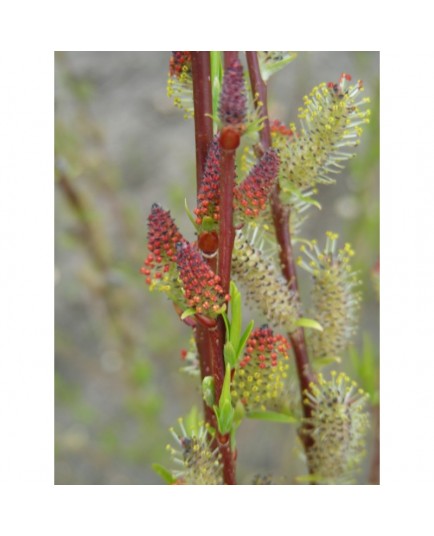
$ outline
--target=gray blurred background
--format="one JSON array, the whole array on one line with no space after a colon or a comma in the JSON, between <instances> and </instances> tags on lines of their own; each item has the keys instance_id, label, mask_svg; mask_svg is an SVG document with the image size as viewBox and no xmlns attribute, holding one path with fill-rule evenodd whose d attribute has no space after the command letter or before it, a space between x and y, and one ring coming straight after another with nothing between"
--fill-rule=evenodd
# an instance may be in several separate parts
<instances>
[{"instance_id":1,"label":"gray blurred background","mask_svg":"<svg viewBox=\"0 0 434 536\"><path fill-rule=\"evenodd\" d=\"M185 236L194 238L183 208L185 196L193 208L195 196L194 132L192 120L186 120L165 94L170 52L56 52L55 94L56 128L56 343L55 484L162 484L150 466L154 461L168 466L168 455L164 447L171 440L167 429L194 404L201 405L196 379L179 373L181 349L188 347L189 329L180 323L171 305L163 295L148 292L139 270L146 253L146 218L154 200L170 209ZM361 327L356 345L360 350L367 339L378 361L379 325L378 302L371 271L379 256L379 121L379 54L375 52L299 52L297 59L269 81L270 116L286 122L295 120L304 95L320 82L337 81L342 71L364 80L366 96L371 97L372 118L363 135L357 158L351 161L335 185L320 188L319 197L323 211L313 210L302 235L321 240L326 229L339 232L343 241L351 241L356 251L356 266L360 271L364 298ZM248 484L255 473L276 475L280 483L292 483L296 475L305 474L304 464L296 455L296 435L293 426L250 421L243 423L238 433L238 482ZM359 483L368 483L373 454L371 436L369 451ZM355 376L349 361L340 367ZM302 279L302 290L308 288Z\"/></svg>"}]
</instances>

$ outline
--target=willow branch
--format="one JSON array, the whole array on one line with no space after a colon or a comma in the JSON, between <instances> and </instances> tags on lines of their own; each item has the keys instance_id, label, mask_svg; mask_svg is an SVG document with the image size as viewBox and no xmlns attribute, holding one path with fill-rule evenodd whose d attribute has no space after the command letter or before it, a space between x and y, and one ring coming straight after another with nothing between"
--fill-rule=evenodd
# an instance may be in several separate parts
<instances>
[{"instance_id":1,"label":"willow branch","mask_svg":"<svg viewBox=\"0 0 434 536\"><path fill-rule=\"evenodd\" d=\"M210 77L210 52L192 52L192 67L196 152L196 166L197 192L199 192L208 150L213 137L212 110L212 95ZM214 379L216 400L220 398L224 377L224 365L223 348L225 337L225 325L220 315L214 327L205 327L198 322L196 330L196 341L199 355L202 378L211 373ZM235 484L235 465L230 445L229 438L217 433L217 440L223 463L223 476L225 484ZM228 265L227 256L228 241L225 240L228 217L223 208L223 227L220 225L219 242L219 260L223 255L224 263L224 281L228 283L222 284L225 293L229 293L230 269L230 258ZM204 403L205 420L218 431L215 412ZM203 257L211 269L216 270L216 258ZM228 196L227 190L221 197ZM222 278L220 266L218 273Z\"/></svg>"},{"instance_id":2,"label":"willow branch","mask_svg":"<svg viewBox=\"0 0 434 536\"><path fill-rule=\"evenodd\" d=\"M280 258L282 272L292 290L298 295L297 277L293 255L289 224L290 208L282 204L280 200L280 186L278 182L271 196L271 206L276 235L280 248ZM256 109L263 120L263 127L260 133L261 146L257 151L264 153L271 145L271 135L267 104L267 87L261 76L257 52L246 52L249 74ZM289 335L293 347L302 396L304 391L309 388L309 384L314 378L307 351L304 332L303 328L299 328ZM304 417L310 417L311 408L303 403ZM305 447L309 448L311 441L310 436L305 436Z\"/></svg>"},{"instance_id":3,"label":"willow branch","mask_svg":"<svg viewBox=\"0 0 434 536\"><path fill-rule=\"evenodd\" d=\"M194 115L196 150L196 168L197 192L199 192L208 149L212 139L213 133L213 124L211 116L212 112L212 99L210 75L210 57L209 52L192 52L192 69L193 85Z\"/></svg>"}]
</instances>

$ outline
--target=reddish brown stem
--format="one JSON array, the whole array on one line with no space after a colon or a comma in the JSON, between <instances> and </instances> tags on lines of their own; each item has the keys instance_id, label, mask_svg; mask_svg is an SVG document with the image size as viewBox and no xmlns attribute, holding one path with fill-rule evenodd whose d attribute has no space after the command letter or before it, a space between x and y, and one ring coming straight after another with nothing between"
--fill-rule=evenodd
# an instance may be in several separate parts
<instances>
[{"instance_id":1,"label":"reddish brown stem","mask_svg":"<svg viewBox=\"0 0 434 536\"><path fill-rule=\"evenodd\" d=\"M208 115L212 109L212 101L210 81L210 67L209 52L192 52L192 66L195 132L196 164L197 194L199 191L200 187L205 165L207 152L212 139L212 120ZM195 333L202 379L213 374L213 365L212 360L213 354L211 350L211 336L209 328L198 321ZM216 428L216 419L213 411L204 401L204 407L205 421L212 426Z\"/></svg>"},{"instance_id":2,"label":"reddish brown stem","mask_svg":"<svg viewBox=\"0 0 434 536\"><path fill-rule=\"evenodd\" d=\"M280 186L278 182L271 196L272 212L276 235L280 248L280 256L282 272L294 292L298 292L297 277L293 256L289 226L290 211L288 207L283 206L280 200ZM246 52L250 80L256 108L259 114L264 120L260 135L261 147L258 151L263 152L271 146L271 134L267 106L267 87L261 76L257 52ZM304 390L309 388L309 384L314 378L306 347L304 330L300 328L289 335L294 351L295 358L302 396ZM305 435L302 439L307 450L312 442L310 436ZM311 408L303 403L303 411L306 418L310 417Z\"/></svg>"},{"instance_id":3,"label":"reddish brown stem","mask_svg":"<svg viewBox=\"0 0 434 536\"><path fill-rule=\"evenodd\" d=\"M219 434L218 438L218 442L220 451L222 457L223 465L223 475L225 484L230 485L236 485L235 463L234 454L231 448L230 434L223 435Z\"/></svg>"},{"instance_id":4,"label":"reddish brown stem","mask_svg":"<svg viewBox=\"0 0 434 536\"><path fill-rule=\"evenodd\" d=\"M380 415L380 408L378 404L377 404L372 407L373 425L374 432L373 445L373 452L371 461L371 465L369 479L370 484L380 484L380 441L379 437Z\"/></svg>"},{"instance_id":5,"label":"reddish brown stem","mask_svg":"<svg viewBox=\"0 0 434 536\"><path fill-rule=\"evenodd\" d=\"M192 67L194 106L196 155L197 192L199 192L208 150L213 136L213 126L211 117L212 111L212 98L210 78L210 57L209 52L192 52ZM202 377L212 374L214 380L216 401L218 401L221 393L224 377L224 367L223 346L225 338L225 328L223 320L220 316L215 327L207 327L198 322L196 332L196 341L198 349ZM223 476L225 484L235 484L235 465L230 446L230 441L218 434L217 441L222 458L223 468ZM218 429L215 415L213 410L204 404L205 419L214 429ZM211 269L216 271L216 258L208 258L204 257ZM221 230L219 240L224 236ZM222 250L219 245L219 257ZM229 261L229 279L230 277L230 259ZM222 256L227 256L226 249ZM229 281L226 288L229 289ZM228 265L226 260L224 266Z\"/></svg>"},{"instance_id":6,"label":"reddish brown stem","mask_svg":"<svg viewBox=\"0 0 434 536\"><path fill-rule=\"evenodd\" d=\"M192 69L193 85L194 115L196 150L196 164L197 192L199 192L208 149L213 136L213 125L211 116L212 112L212 98L210 78L210 52L192 51Z\"/></svg>"},{"instance_id":7,"label":"reddish brown stem","mask_svg":"<svg viewBox=\"0 0 434 536\"><path fill-rule=\"evenodd\" d=\"M220 203L220 222L219 245L219 250L218 273L221 279L221 285L225 294L229 293L232 252L234 241L235 233L233 225L233 192L235 181L235 150L226 150L222 149L221 162L221 171L220 190L221 194Z\"/></svg>"}]
</instances>

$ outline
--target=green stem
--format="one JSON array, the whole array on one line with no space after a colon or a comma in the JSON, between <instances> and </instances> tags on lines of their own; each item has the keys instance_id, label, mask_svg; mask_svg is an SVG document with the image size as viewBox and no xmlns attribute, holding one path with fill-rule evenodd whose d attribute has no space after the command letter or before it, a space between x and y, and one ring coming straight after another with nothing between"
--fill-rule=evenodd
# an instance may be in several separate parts
<instances>
[{"instance_id":1,"label":"green stem","mask_svg":"<svg viewBox=\"0 0 434 536\"><path fill-rule=\"evenodd\" d=\"M212 109L213 117L217 117L218 113L218 108L220 96L222 80L223 73L222 58L220 51L210 51L211 63L211 76L212 98ZM214 121L214 134L217 129L217 125Z\"/></svg>"}]
</instances>

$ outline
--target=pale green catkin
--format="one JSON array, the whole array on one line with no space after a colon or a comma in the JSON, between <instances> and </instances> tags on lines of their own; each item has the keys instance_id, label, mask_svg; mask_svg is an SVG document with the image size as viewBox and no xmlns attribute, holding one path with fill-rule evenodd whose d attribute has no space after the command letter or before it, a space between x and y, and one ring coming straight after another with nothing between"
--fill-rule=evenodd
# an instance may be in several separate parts
<instances>
[{"instance_id":1,"label":"pale green catkin","mask_svg":"<svg viewBox=\"0 0 434 536\"><path fill-rule=\"evenodd\" d=\"M361 295L357 289L359 282L356 275L352 270L349 259L355 254L348 243L336 252L338 234L326 232L327 239L325 248L321 251L313 241L311 250L303 245L301 249L305 253L305 258L298 258L298 265L308 271L313 277L312 301L312 309L309 315L321 324L323 331L311 331L308 339L313 358L339 357L348 345L356 331L358 314L360 307Z\"/></svg>"},{"instance_id":2,"label":"pale green catkin","mask_svg":"<svg viewBox=\"0 0 434 536\"><path fill-rule=\"evenodd\" d=\"M298 296L292 291L274 263L249 241L242 229L236 231L235 242L232 257L232 270L235 277L245 289L245 295L247 300L261 311L271 326L290 332L296 329L295 323L299 316L299 305Z\"/></svg>"},{"instance_id":3,"label":"pale green catkin","mask_svg":"<svg viewBox=\"0 0 434 536\"><path fill-rule=\"evenodd\" d=\"M170 445L165 448L170 452L173 462L178 468L171 473L177 480L177 484L196 485L223 485L222 467L218 448L214 449L211 448L207 430L202 424L194 434L188 434L185 429L181 418L179 422L181 433L179 436L172 427L170 431L177 444L176 448Z\"/></svg>"},{"instance_id":4,"label":"pale green catkin","mask_svg":"<svg viewBox=\"0 0 434 536\"><path fill-rule=\"evenodd\" d=\"M358 389L356 383L343 373L338 374L333 370L330 380L326 380L322 374L318 375L317 382L310 385L309 389L304 392L305 398L304 403L312 408L311 418L304 419L306 426L303 433L308 433L314 442L307 452L308 463L313 477L317 483L326 484L348 484L353 483L361 461L366 453L365 448L366 434L369 424L369 415L364 409L368 396L362 389Z\"/></svg>"}]
</instances>

